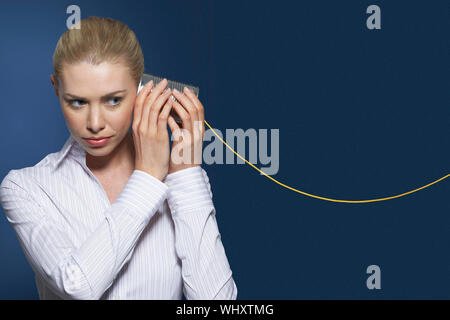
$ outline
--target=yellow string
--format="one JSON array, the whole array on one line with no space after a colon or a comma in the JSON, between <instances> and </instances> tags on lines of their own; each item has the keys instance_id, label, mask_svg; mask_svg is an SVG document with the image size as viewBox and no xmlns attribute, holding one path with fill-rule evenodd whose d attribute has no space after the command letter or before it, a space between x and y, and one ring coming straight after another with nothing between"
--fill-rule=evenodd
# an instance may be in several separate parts
<instances>
[{"instance_id":1,"label":"yellow string","mask_svg":"<svg viewBox=\"0 0 450 320\"><path fill-rule=\"evenodd\" d=\"M384 201L405 196L409 194L413 193L426 188L443 180L449 177L450 174L448 174L439 179L419 188L397 195L392 196L383 198L372 199L366 200L345 200L333 199L319 196L307 193L296 189L286 185L266 174L261 170L245 159L234 150L218 135L216 133L208 123L205 119L204 121L207 125L220 140L235 154L255 169L271 180L284 187L291 190L310 197L319 199L333 202L348 203L366 203L373 202Z\"/></svg>"}]
</instances>

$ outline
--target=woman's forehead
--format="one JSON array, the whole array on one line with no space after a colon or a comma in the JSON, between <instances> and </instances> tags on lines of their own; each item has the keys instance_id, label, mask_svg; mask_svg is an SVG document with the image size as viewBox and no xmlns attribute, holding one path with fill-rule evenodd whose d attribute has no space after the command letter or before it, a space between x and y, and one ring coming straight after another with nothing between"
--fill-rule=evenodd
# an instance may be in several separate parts
<instances>
[{"instance_id":1,"label":"woman's forehead","mask_svg":"<svg viewBox=\"0 0 450 320\"><path fill-rule=\"evenodd\" d=\"M87 91L88 92L94 89L98 92L104 90L108 91L121 90L130 85L133 81L128 68L123 63L117 63L103 62L97 65L95 65L85 62L80 62L80 63L68 65L64 65L62 79L65 90Z\"/></svg>"}]
</instances>

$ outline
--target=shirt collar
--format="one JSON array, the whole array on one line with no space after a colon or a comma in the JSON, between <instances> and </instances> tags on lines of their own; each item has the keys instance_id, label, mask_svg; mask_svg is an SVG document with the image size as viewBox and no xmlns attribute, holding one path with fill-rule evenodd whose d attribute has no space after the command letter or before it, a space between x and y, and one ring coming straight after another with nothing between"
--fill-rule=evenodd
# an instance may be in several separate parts
<instances>
[{"instance_id":1,"label":"shirt collar","mask_svg":"<svg viewBox=\"0 0 450 320\"><path fill-rule=\"evenodd\" d=\"M56 169L65 158L69 156L74 157L74 159L81 163L81 164L85 164L86 158L85 159L86 154L84 148L74 139L72 135L71 134L60 151L58 152L54 169Z\"/></svg>"}]
</instances>

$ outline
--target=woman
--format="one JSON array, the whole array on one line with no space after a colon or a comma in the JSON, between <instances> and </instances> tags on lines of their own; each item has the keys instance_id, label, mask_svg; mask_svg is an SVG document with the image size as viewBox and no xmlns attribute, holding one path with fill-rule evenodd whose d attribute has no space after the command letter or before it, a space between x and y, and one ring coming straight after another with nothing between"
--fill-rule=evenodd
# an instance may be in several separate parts
<instances>
[{"instance_id":1,"label":"woman","mask_svg":"<svg viewBox=\"0 0 450 320\"><path fill-rule=\"evenodd\" d=\"M175 149L197 156L204 139L204 108L193 93L185 89L184 93L168 90L166 78L154 87L152 81L136 94L144 68L142 50L135 35L124 23L108 18L91 17L81 21L81 29L68 29L58 41L53 58L54 75L50 77L62 109L70 135L62 150L48 155L34 166L10 171L0 186L0 201L8 219L14 228L28 261L35 272L40 299L181 299L183 291L187 299L236 299L237 290L218 230L208 176L198 163L173 161ZM174 141L171 153L167 125L173 133L181 129L170 114L172 107L182 120L182 128L193 138ZM88 140L107 137L103 142Z\"/></svg>"}]
</instances>

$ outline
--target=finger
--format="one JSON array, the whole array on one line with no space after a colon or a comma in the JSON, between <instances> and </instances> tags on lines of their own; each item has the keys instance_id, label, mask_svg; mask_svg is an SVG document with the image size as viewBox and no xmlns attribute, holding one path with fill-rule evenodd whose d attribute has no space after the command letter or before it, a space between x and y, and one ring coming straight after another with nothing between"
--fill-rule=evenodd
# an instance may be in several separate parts
<instances>
[{"instance_id":1,"label":"finger","mask_svg":"<svg viewBox=\"0 0 450 320\"><path fill-rule=\"evenodd\" d=\"M173 116L169 115L168 118L168 124L172 132L172 135L176 130L180 130L180 128L178 124L175 120Z\"/></svg>"},{"instance_id":2,"label":"finger","mask_svg":"<svg viewBox=\"0 0 450 320\"><path fill-rule=\"evenodd\" d=\"M166 80L165 78L157 84L154 88L152 88L150 93L146 98L144 102L144 104L151 104L163 93L166 88L168 84L167 78Z\"/></svg>"},{"instance_id":3,"label":"finger","mask_svg":"<svg viewBox=\"0 0 450 320\"><path fill-rule=\"evenodd\" d=\"M184 93L191 99L193 103L196 107L198 111L198 118L200 122L201 130L203 138L204 136L205 131L204 120L204 108L202 104L198 98L189 88L185 87L184 89Z\"/></svg>"},{"instance_id":4,"label":"finger","mask_svg":"<svg viewBox=\"0 0 450 320\"><path fill-rule=\"evenodd\" d=\"M182 107L187 110L190 116L191 120L191 122L190 126L185 126L183 122L183 128L186 128L191 134L191 135L195 140L196 141L201 133L201 129L199 125L199 116L197 107L195 106L193 102L188 96L183 94L179 92L175 92L175 96L181 103ZM186 87L184 87L184 92L186 92Z\"/></svg>"},{"instance_id":5,"label":"finger","mask_svg":"<svg viewBox=\"0 0 450 320\"><path fill-rule=\"evenodd\" d=\"M151 107L157 96L156 93L161 91L162 86L163 88L164 80L159 82L156 86L146 97L143 104L142 109L141 125L147 130L148 130L148 119L150 112Z\"/></svg>"},{"instance_id":6,"label":"finger","mask_svg":"<svg viewBox=\"0 0 450 320\"><path fill-rule=\"evenodd\" d=\"M149 107L152 106L156 99L162 94L168 83L166 78L165 78L159 82L156 86L147 96L144 101L144 105ZM145 110L145 106L144 109L146 112L146 113L143 118L144 119L148 119L148 112L151 110L147 110L150 109Z\"/></svg>"},{"instance_id":7,"label":"finger","mask_svg":"<svg viewBox=\"0 0 450 320\"><path fill-rule=\"evenodd\" d=\"M141 121L142 112L145 99L150 92L150 91L153 86L153 80L150 81L150 82L145 85L139 93L136 99L134 107L133 124L137 127Z\"/></svg>"},{"instance_id":8,"label":"finger","mask_svg":"<svg viewBox=\"0 0 450 320\"><path fill-rule=\"evenodd\" d=\"M178 124L175 120L173 116L169 115L168 118L168 124L170 128L172 136L173 141L172 148L177 144L181 135L181 131L179 130L181 130ZM178 134L179 132L180 134Z\"/></svg>"},{"instance_id":9,"label":"finger","mask_svg":"<svg viewBox=\"0 0 450 320\"><path fill-rule=\"evenodd\" d=\"M178 90L174 89L174 95L175 97L187 111L189 114L193 123L199 119L198 117L198 113L197 109L191 100L191 99L184 95L180 92Z\"/></svg>"},{"instance_id":10,"label":"finger","mask_svg":"<svg viewBox=\"0 0 450 320\"><path fill-rule=\"evenodd\" d=\"M158 129L157 124L158 126L158 117L162 108L168 99L169 99L171 92L170 88L168 88L163 92L165 93L161 94L151 106L150 108L148 120L148 129L151 133L155 133Z\"/></svg>"},{"instance_id":11,"label":"finger","mask_svg":"<svg viewBox=\"0 0 450 320\"><path fill-rule=\"evenodd\" d=\"M167 133L167 123L169 114L172 107L173 100L169 98L165 104L161 112L158 117L158 130L166 130Z\"/></svg>"},{"instance_id":12,"label":"finger","mask_svg":"<svg viewBox=\"0 0 450 320\"><path fill-rule=\"evenodd\" d=\"M174 101L173 103L173 107L182 121L182 127L192 133L192 122L190 116L190 115L186 110L178 101Z\"/></svg>"},{"instance_id":13,"label":"finger","mask_svg":"<svg viewBox=\"0 0 450 320\"><path fill-rule=\"evenodd\" d=\"M192 102L198 110L198 111L203 112L204 112L204 108L202 104L198 98L188 87L184 87L184 91L183 91L186 96L190 98Z\"/></svg>"}]
</instances>

